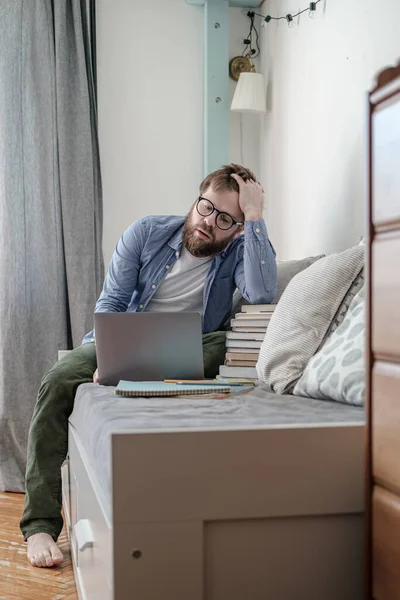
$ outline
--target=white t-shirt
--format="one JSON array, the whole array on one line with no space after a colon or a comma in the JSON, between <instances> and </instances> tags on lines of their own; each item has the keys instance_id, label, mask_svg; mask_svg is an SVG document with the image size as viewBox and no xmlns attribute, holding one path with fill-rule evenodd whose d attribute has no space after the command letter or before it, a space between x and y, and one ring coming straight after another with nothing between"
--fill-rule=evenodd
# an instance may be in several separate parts
<instances>
[{"instance_id":1,"label":"white t-shirt","mask_svg":"<svg viewBox=\"0 0 400 600\"><path fill-rule=\"evenodd\" d=\"M185 311L202 313L203 309L203 294L204 286L210 262L213 260L213 257L199 258L192 256L186 248L182 247L180 256L162 282L145 309L146 312L181 312Z\"/></svg>"}]
</instances>

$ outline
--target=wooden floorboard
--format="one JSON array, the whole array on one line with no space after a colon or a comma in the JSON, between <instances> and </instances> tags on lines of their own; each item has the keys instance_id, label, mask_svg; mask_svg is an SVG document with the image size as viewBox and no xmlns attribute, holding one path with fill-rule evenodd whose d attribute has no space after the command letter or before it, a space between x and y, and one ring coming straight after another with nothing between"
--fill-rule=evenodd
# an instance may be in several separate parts
<instances>
[{"instance_id":1,"label":"wooden floorboard","mask_svg":"<svg viewBox=\"0 0 400 600\"><path fill-rule=\"evenodd\" d=\"M76 588L73 573L68 539L64 528L59 540L59 545L64 555L64 561L58 567L46 568L37 568L30 565L26 557L26 544L23 540L19 527L19 522L22 512L24 500L24 494L6 493L0 493L0 600L77 600Z\"/></svg>"}]
</instances>

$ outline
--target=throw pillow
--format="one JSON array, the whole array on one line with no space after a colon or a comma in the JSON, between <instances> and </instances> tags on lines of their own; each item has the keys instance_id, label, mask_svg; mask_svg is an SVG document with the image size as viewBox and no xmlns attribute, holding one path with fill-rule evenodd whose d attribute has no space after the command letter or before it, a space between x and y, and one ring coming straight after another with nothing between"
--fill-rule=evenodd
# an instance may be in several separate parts
<instances>
[{"instance_id":1,"label":"throw pillow","mask_svg":"<svg viewBox=\"0 0 400 600\"><path fill-rule=\"evenodd\" d=\"M293 394L307 397L333 400L356 405L363 405L364 401L365 379L364 349L365 343L365 321L364 310L365 288L363 287L353 299L343 321L326 341L322 348L310 360L302 376L295 386Z\"/></svg>"},{"instance_id":2,"label":"throw pillow","mask_svg":"<svg viewBox=\"0 0 400 600\"><path fill-rule=\"evenodd\" d=\"M278 276L277 291L275 298L273 302L275 304L279 301L288 284L294 276L308 267L316 261L323 257L325 255L317 255L319 256L308 257L299 260L277 261L277 272ZM231 319L236 313L240 312L242 305L249 304L243 297L237 288L233 295L232 312Z\"/></svg>"},{"instance_id":3,"label":"throw pillow","mask_svg":"<svg viewBox=\"0 0 400 600\"><path fill-rule=\"evenodd\" d=\"M316 256L306 258L299 260L277 261L278 280L277 285L277 292L273 303L278 303L288 285L294 276L308 268L311 265L326 255L321 254Z\"/></svg>"},{"instance_id":4,"label":"throw pillow","mask_svg":"<svg viewBox=\"0 0 400 600\"><path fill-rule=\"evenodd\" d=\"M362 288L364 284L365 279L364 272L363 268L360 273L356 278L342 302L337 312L328 329L324 339L322 343L330 336L343 321L351 303L356 295Z\"/></svg>"},{"instance_id":5,"label":"throw pillow","mask_svg":"<svg viewBox=\"0 0 400 600\"><path fill-rule=\"evenodd\" d=\"M345 296L363 267L364 255L364 246L355 246L343 252L330 255L322 258L294 277L285 290L274 312L261 348L257 368L258 377L274 391L280 394L290 393L303 372L308 362L321 345L330 324L334 318Z\"/></svg>"}]
</instances>

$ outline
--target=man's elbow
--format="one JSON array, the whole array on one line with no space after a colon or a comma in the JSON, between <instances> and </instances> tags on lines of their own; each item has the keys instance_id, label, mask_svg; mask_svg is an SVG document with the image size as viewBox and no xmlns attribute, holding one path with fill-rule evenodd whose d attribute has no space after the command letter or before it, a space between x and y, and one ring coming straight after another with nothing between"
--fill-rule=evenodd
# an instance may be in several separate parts
<instances>
[{"instance_id":1,"label":"man's elbow","mask_svg":"<svg viewBox=\"0 0 400 600\"><path fill-rule=\"evenodd\" d=\"M259 303L266 303L266 304L275 302L274 301L277 293L277 278L274 278L274 280L272 284L268 286L268 287L265 291L265 296L264 294L265 299L264 301Z\"/></svg>"},{"instance_id":2,"label":"man's elbow","mask_svg":"<svg viewBox=\"0 0 400 600\"><path fill-rule=\"evenodd\" d=\"M276 285L266 290L265 289L262 293L256 294L251 299L251 303L254 304L268 304L273 302L275 298L277 289Z\"/></svg>"},{"instance_id":3,"label":"man's elbow","mask_svg":"<svg viewBox=\"0 0 400 600\"><path fill-rule=\"evenodd\" d=\"M96 302L94 313L107 312L125 312L127 305L119 301L115 298L109 297L103 297Z\"/></svg>"}]
</instances>

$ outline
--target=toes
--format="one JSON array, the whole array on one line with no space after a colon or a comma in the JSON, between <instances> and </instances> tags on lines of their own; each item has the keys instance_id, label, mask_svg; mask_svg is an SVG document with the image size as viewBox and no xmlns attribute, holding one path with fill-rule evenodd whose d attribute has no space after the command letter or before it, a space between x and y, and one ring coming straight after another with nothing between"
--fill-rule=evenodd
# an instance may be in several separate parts
<instances>
[{"instance_id":1,"label":"toes","mask_svg":"<svg viewBox=\"0 0 400 600\"><path fill-rule=\"evenodd\" d=\"M54 565L54 562L50 552L45 552L43 556L45 563L45 565L43 566L50 567Z\"/></svg>"},{"instance_id":2,"label":"toes","mask_svg":"<svg viewBox=\"0 0 400 600\"><path fill-rule=\"evenodd\" d=\"M64 558L62 553L57 547L57 549L52 551L52 563L56 565L60 564L63 560L63 558Z\"/></svg>"},{"instance_id":3,"label":"toes","mask_svg":"<svg viewBox=\"0 0 400 600\"><path fill-rule=\"evenodd\" d=\"M47 568L55 566L53 565L58 565L63 562L63 554L49 534L38 533L28 539L28 546L27 553L30 564L35 567L42 567Z\"/></svg>"},{"instance_id":4,"label":"toes","mask_svg":"<svg viewBox=\"0 0 400 600\"><path fill-rule=\"evenodd\" d=\"M59 564L62 562L64 557L63 556L61 552L56 552L58 553L53 552L52 555L52 564L58 565Z\"/></svg>"},{"instance_id":5,"label":"toes","mask_svg":"<svg viewBox=\"0 0 400 600\"><path fill-rule=\"evenodd\" d=\"M28 560L32 566L36 566L36 563L35 556L28 556Z\"/></svg>"},{"instance_id":6,"label":"toes","mask_svg":"<svg viewBox=\"0 0 400 600\"><path fill-rule=\"evenodd\" d=\"M32 565L36 567L42 567L41 558L41 556L39 555L35 555L31 557L29 559Z\"/></svg>"},{"instance_id":7,"label":"toes","mask_svg":"<svg viewBox=\"0 0 400 600\"><path fill-rule=\"evenodd\" d=\"M46 563L45 558L43 554L39 554L36 560L37 566L41 567L45 567L46 565Z\"/></svg>"}]
</instances>

